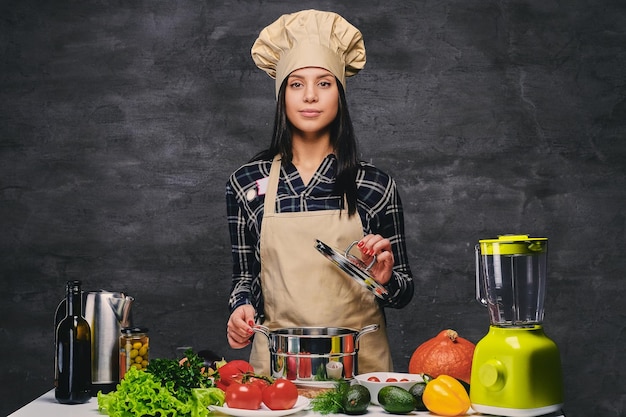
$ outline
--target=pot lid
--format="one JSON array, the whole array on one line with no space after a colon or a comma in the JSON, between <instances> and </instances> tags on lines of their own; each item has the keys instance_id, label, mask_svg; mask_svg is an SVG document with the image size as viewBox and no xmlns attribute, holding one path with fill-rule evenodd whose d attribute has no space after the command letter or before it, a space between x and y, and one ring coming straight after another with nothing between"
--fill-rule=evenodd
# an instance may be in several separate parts
<instances>
[{"instance_id":1,"label":"pot lid","mask_svg":"<svg viewBox=\"0 0 626 417\"><path fill-rule=\"evenodd\" d=\"M376 282L369 272L369 266L357 265L355 261L352 261L346 257L346 255L329 246L316 238L315 248L322 254L361 285L369 290L377 297L383 300L387 300L389 296L388 292L383 286Z\"/></svg>"}]
</instances>

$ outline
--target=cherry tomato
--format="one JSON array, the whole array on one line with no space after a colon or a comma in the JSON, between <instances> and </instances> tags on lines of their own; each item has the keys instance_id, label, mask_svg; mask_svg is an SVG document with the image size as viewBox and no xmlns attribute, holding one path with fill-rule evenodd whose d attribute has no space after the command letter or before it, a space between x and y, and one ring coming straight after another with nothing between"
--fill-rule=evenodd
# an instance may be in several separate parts
<instances>
[{"instance_id":1,"label":"cherry tomato","mask_svg":"<svg viewBox=\"0 0 626 417\"><path fill-rule=\"evenodd\" d=\"M368 381L375 382L380 382L380 379L379 378L375 376L372 376L368 378Z\"/></svg>"},{"instance_id":2,"label":"cherry tomato","mask_svg":"<svg viewBox=\"0 0 626 417\"><path fill-rule=\"evenodd\" d=\"M387 378L386 381L387 382L398 382L396 378L390 377L391 378Z\"/></svg>"},{"instance_id":3,"label":"cherry tomato","mask_svg":"<svg viewBox=\"0 0 626 417\"><path fill-rule=\"evenodd\" d=\"M249 384L242 384L235 382L228 386L225 392L225 401L228 406L232 408L254 410L259 409L262 401L262 394L261 390L257 385Z\"/></svg>"},{"instance_id":4,"label":"cherry tomato","mask_svg":"<svg viewBox=\"0 0 626 417\"><path fill-rule=\"evenodd\" d=\"M291 409L296 404L298 397L298 391L296 385L292 382L284 378L280 378L275 380L272 384L265 388L262 392L262 400L265 405L272 410L284 410Z\"/></svg>"},{"instance_id":5,"label":"cherry tomato","mask_svg":"<svg viewBox=\"0 0 626 417\"><path fill-rule=\"evenodd\" d=\"M402 382L407 382L410 380L407 378L403 378L399 380Z\"/></svg>"},{"instance_id":6,"label":"cherry tomato","mask_svg":"<svg viewBox=\"0 0 626 417\"><path fill-rule=\"evenodd\" d=\"M249 373L254 373L254 369L247 361L243 360L233 360L228 362L224 365L218 368L217 373L218 371L219 378L216 383L217 387L225 391L227 387L237 380L241 381L242 375Z\"/></svg>"}]
</instances>

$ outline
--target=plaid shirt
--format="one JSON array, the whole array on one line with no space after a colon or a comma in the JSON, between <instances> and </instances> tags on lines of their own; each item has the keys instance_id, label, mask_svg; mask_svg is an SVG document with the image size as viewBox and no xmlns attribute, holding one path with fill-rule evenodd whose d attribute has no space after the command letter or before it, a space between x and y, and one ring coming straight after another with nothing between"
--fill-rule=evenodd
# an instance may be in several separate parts
<instances>
[{"instance_id":1,"label":"plaid shirt","mask_svg":"<svg viewBox=\"0 0 626 417\"><path fill-rule=\"evenodd\" d=\"M227 214L231 243L233 262L232 284L229 306L232 311L241 305L252 304L259 315L263 315L263 301L260 279L260 236L264 205L264 195L258 196L258 181L268 177L272 161L251 161L232 174L226 187ZM394 180L371 164L361 162L356 179L358 196L357 210L362 222L364 234L378 234L390 240L395 262L391 279L385 286L391 297L382 305L397 308L404 307L413 297L413 282L406 251L402 205ZM339 209L342 205L342 197L333 194L337 161L333 154L325 158L309 183L305 186L295 166L291 163L282 165L277 193L276 213Z\"/></svg>"}]
</instances>

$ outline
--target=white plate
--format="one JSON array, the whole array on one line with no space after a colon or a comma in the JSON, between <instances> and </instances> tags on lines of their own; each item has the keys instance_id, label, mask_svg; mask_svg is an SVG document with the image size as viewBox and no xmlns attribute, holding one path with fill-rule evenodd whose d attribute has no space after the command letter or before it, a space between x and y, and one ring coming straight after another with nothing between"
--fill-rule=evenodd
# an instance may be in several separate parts
<instances>
[{"instance_id":1,"label":"white plate","mask_svg":"<svg viewBox=\"0 0 626 417\"><path fill-rule=\"evenodd\" d=\"M266 407L265 404L261 404L261 408L254 410L231 408L226 404L221 407L212 405L208 407L211 411L215 411L237 417L277 417L289 415L305 409L310 404L310 400L304 396L299 396L295 405L291 409L283 410L272 410Z\"/></svg>"}]
</instances>

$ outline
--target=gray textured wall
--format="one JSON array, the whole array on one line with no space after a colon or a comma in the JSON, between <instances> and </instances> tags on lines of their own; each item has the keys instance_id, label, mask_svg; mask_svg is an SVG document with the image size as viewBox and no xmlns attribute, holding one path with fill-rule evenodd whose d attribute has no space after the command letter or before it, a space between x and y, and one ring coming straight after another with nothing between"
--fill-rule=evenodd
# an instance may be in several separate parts
<instances>
[{"instance_id":1,"label":"gray textured wall","mask_svg":"<svg viewBox=\"0 0 626 417\"><path fill-rule=\"evenodd\" d=\"M416 278L415 302L402 311L388 311L394 359L399 370L405 370L414 347L444 328L452 327L475 342L487 332L488 314L474 300L473 247L477 240L503 233L526 233L550 238L550 267L545 328L561 348L568 416L622 416L626 413L624 383L626 235L626 4L622 1L368 0L358 1L105 1L56 2L29 0L4 0L0 6L0 291L1 415L12 411L53 387L53 313L68 278L82 278L86 288L125 291L136 297L135 322L151 328L153 356L173 356L177 345L214 349L229 359L246 356L246 351L230 351L225 340L230 263L223 193L228 174L269 142L273 111L273 82L254 67L248 53L258 31L281 14L309 7L338 11L364 32L368 54L367 68L348 84L349 102L364 156L396 178L405 204L409 255Z\"/></svg>"}]
</instances>

